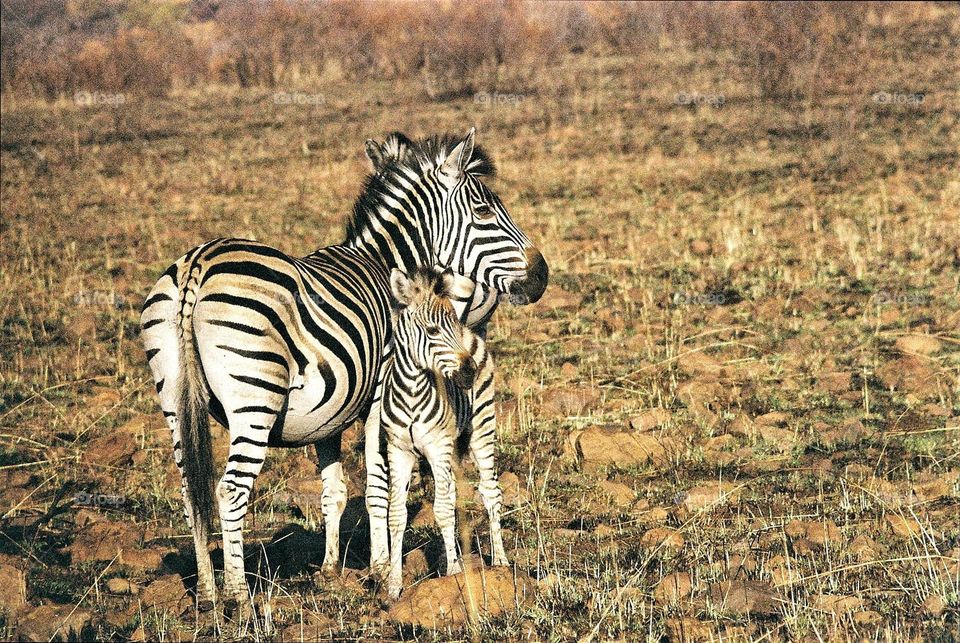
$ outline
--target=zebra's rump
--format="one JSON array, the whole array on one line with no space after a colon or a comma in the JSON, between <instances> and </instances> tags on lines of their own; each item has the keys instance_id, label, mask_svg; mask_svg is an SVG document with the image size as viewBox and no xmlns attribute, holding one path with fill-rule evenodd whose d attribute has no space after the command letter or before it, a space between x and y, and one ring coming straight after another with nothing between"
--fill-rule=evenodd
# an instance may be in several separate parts
<instances>
[{"instance_id":1,"label":"zebra's rump","mask_svg":"<svg viewBox=\"0 0 960 643\"><path fill-rule=\"evenodd\" d=\"M373 394L376 377L390 333L387 276L383 265L360 251L340 246L328 247L302 259L291 257L272 247L254 241L229 239L214 241L191 250L163 275L144 306L144 336L151 332L150 302L176 294L175 305L160 311L160 321L176 325L176 319L162 319L174 311L192 325L194 340L211 394L210 407L229 421L232 413L256 406L258 396L282 396L284 402L268 438L272 444L306 444L336 432L357 416ZM170 341L156 343L162 351Z\"/></svg>"}]
</instances>

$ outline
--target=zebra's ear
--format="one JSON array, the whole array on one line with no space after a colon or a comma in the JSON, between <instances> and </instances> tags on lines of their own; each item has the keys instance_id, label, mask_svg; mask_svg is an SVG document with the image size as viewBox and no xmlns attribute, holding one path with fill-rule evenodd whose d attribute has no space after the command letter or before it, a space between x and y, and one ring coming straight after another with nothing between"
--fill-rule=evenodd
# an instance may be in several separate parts
<instances>
[{"instance_id":1,"label":"zebra's ear","mask_svg":"<svg viewBox=\"0 0 960 643\"><path fill-rule=\"evenodd\" d=\"M401 306L405 306L409 305L412 298L412 286L411 281L403 271L397 268L393 268L390 277L390 283L391 291L394 297Z\"/></svg>"},{"instance_id":2,"label":"zebra's ear","mask_svg":"<svg viewBox=\"0 0 960 643\"><path fill-rule=\"evenodd\" d=\"M372 139L367 139L365 142L365 152L368 159L374 172L378 172L383 166L385 161L383 151L380 145Z\"/></svg>"},{"instance_id":3,"label":"zebra's ear","mask_svg":"<svg viewBox=\"0 0 960 643\"><path fill-rule=\"evenodd\" d=\"M440 169L442 173L451 178L459 178L465 171L470 162L473 154L475 135L475 128L471 128L465 138L450 151Z\"/></svg>"}]
</instances>

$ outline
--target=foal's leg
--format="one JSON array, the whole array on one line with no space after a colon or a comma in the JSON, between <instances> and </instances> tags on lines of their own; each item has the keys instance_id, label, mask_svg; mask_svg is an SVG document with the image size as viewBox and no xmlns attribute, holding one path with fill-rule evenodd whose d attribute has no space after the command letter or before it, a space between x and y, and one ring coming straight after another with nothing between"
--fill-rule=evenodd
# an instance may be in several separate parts
<instances>
[{"instance_id":1,"label":"foal's leg","mask_svg":"<svg viewBox=\"0 0 960 643\"><path fill-rule=\"evenodd\" d=\"M435 484L434 514L442 535L446 552L446 574L450 575L462 572L462 566L457 549L456 536L456 481L453 469L454 441L450 432L445 432L431 441L424 444L422 450L431 467Z\"/></svg>"},{"instance_id":2,"label":"foal's leg","mask_svg":"<svg viewBox=\"0 0 960 643\"><path fill-rule=\"evenodd\" d=\"M388 596L393 600L398 599L402 589L402 570L403 538L407 523L408 512L406 503L413 469L416 459L413 452L391 444L388 448L388 459L390 470L389 526L390 532L390 567L387 579Z\"/></svg>"},{"instance_id":3,"label":"foal's leg","mask_svg":"<svg viewBox=\"0 0 960 643\"><path fill-rule=\"evenodd\" d=\"M325 527L325 552L322 570L335 570L339 562L339 547L340 523L347 501L347 493L341 461L341 432L315 444L323 487L321 495L321 506Z\"/></svg>"}]
</instances>

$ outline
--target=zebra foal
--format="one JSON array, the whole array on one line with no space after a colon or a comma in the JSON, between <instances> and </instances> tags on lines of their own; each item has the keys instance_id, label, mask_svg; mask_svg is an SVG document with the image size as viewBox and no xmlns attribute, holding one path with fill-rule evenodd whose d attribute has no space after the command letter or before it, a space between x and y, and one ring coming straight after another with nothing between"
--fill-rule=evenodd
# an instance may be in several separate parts
<instances>
[{"instance_id":1,"label":"zebra foal","mask_svg":"<svg viewBox=\"0 0 960 643\"><path fill-rule=\"evenodd\" d=\"M456 502L455 458L460 458L457 448L462 429L469 431L470 395L477 374L485 369L487 356L483 340L459 319L452 301L462 301L472 295L473 283L448 271L417 270L409 276L394 268L390 281L396 307L394 315L394 355L385 379L381 407L381 429L387 438L387 456L390 472L389 526L390 530L390 568L387 580L388 595L393 599L399 598L402 587L403 537L407 522L406 502L413 468L419 452L429 461L435 484L434 514L443 538L446 554L446 574L451 575L463 570L457 550L455 522ZM494 565L508 565L500 528L501 491L496 477L493 440L478 439L481 433L469 433L469 450L480 472L480 492L488 513Z\"/></svg>"}]
</instances>

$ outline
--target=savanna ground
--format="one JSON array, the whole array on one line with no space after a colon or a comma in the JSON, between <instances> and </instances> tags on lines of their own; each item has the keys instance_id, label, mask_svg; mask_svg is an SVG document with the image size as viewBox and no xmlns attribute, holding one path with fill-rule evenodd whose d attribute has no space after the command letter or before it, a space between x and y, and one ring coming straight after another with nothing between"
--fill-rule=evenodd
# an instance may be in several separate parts
<instances>
[{"instance_id":1,"label":"savanna ground","mask_svg":"<svg viewBox=\"0 0 960 643\"><path fill-rule=\"evenodd\" d=\"M191 581L192 554L168 438L138 338L138 306L158 275L187 248L217 235L256 238L297 256L339 240L364 174L363 141L396 129L417 136L472 127L501 168L493 187L551 264L551 285L540 304L498 311L489 342L498 361L499 463L507 490L506 539L517 574L533 577L535 592L514 609L464 628L402 630L391 622L367 576L361 462L353 429L346 450L352 502L344 521L346 570L338 579L318 574L323 538L316 500L319 481L310 449L271 450L247 521L248 570L261 574L258 622L247 633L258 640L445 638L816 640L953 640L960 621L960 206L957 42L960 8L940 5L874 25L871 38L896 37L879 53L846 61L853 82L770 99L736 71L737 63L723 52L662 42L655 53L565 55L534 77L443 101L420 80L325 78L270 88L205 85L151 97L40 100L5 96L3 105L0 342L0 557L4 606L0 638L53 632L48 623L73 620L98 639L210 639L218 634L181 596ZM429 477L413 494L422 511L409 536L408 585L441 569L439 535L429 518ZM482 506L466 497L481 551L487 549ZM218 454L225 453L225 431L215 428Z\"/></svg>"}]
</instances>

